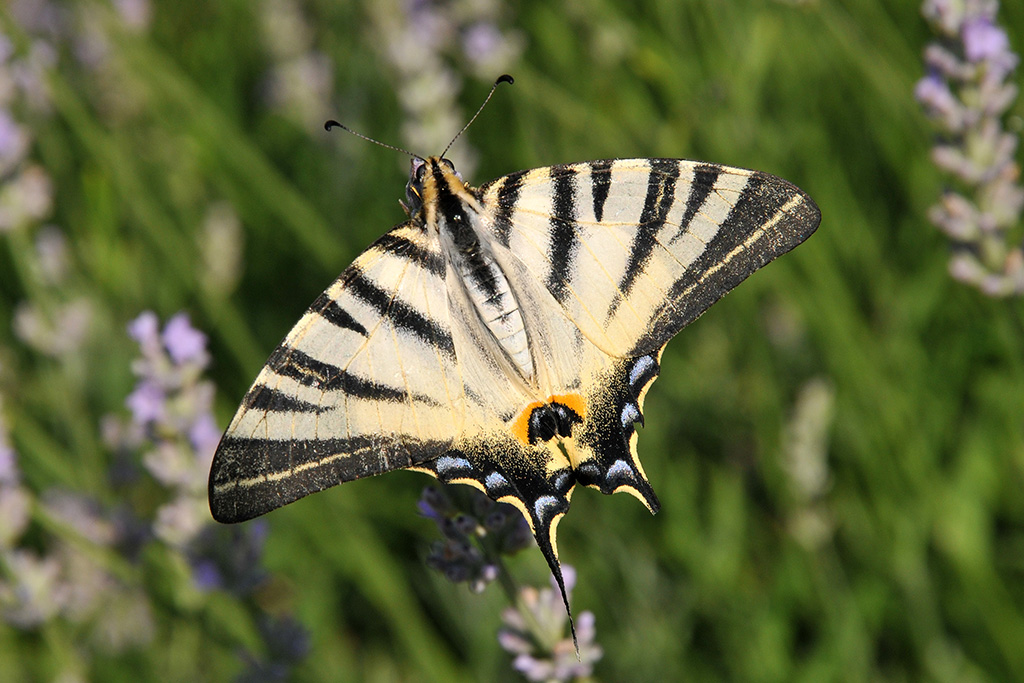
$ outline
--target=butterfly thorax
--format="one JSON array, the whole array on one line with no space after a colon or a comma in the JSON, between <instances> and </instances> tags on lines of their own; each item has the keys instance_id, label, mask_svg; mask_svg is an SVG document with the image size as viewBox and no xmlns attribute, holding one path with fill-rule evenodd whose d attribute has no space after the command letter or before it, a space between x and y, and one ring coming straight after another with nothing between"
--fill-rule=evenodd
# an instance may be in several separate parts
<instances>
[{"instance_id":1,"label":"butterfly thorax","mask_svg":"<svg viewBox=\"0 0 1024 683\"><path fill-rule=\"evenodd\" d=\"M459 277L454 278L461 286L476 313L494 341L514 367L529 382L535 377L534 360L531 355L527 334L519 303L504 271L491 250L482 219L483 211L476 192L465 183L449 160L435 157L414 161L407 192L410 202L420 210L413 217L429 231L436 231L449 262Z\"/></svg>"}]
</instances>

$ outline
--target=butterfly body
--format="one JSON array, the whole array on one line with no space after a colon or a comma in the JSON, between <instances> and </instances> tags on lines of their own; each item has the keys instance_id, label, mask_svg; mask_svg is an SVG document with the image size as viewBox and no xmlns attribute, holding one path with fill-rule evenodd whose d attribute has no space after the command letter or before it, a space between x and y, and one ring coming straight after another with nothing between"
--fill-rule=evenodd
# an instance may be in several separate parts
<instances>
[{"instance_id":1,"label":"butterfly body","mask_svg":"<svg viewBox=\"0 0 1024 683\"><path fill-rule=\"evenodd\" d=\"M815 230L821 217L812 200L790 183L763 173L675 159L604 160L521 171L474 188L465 183L447 159L415 159L405 198L410 219L385 234L358 257L311 307L270 357L227 430L215 456L209 485L213 517L227 523L248 519L339 483L400 468L424 471L445 482L471 484L495 500L513 504L523 513L560 584L555 529L578 483L608 493L626 490L655 512L660 506L637 457L635 424L642 423L643 398L659 372L661 352L673 335L755 270L799 244Z\"/></svg>"}]
</instances>

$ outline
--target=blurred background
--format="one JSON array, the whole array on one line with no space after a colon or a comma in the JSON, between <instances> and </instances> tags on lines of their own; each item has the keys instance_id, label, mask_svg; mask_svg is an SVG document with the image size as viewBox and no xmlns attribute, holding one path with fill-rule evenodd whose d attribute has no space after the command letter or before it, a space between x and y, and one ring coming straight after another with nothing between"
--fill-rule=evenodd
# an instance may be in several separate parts
<instances>
[{"instance_id":1,"label":"blurred background","mask_svg":"<svg viewBox=\"0 0 1024 683\"><path fill-rule=\"evenodd\" d=\"M1015 50L1024 46L1024 4L970 1L692 1L304 0L104 1L6 0L0 12L0 675L3 681L167 680L426 681L519 680L532 663L502 649L496 637L508 599L495 584L476 594L424 565L438 530L417 505L427 478L407 471L343 485L236 528L217 527L208 517L205 488L212 448L263 361L304 310L364 246L399 221L409 159L322 125L329 118L422 155L437 154L470 116L500 73L515 75L448 155L472 184L538 165L613 157L678 156L764 170L794 181L821 205L823 225L807 243L752 277L669 344L648 401L638 451L663 507L654 518L633 498L580 489L559 529L560 558L577 569L574 610L595 615L593 680L618 681L1024 681L1024 352L1017 139L1022 124ZM505 562L522 585L545 586L548 572L539 552L529 547Z\"/></svg>"}]
</instances>

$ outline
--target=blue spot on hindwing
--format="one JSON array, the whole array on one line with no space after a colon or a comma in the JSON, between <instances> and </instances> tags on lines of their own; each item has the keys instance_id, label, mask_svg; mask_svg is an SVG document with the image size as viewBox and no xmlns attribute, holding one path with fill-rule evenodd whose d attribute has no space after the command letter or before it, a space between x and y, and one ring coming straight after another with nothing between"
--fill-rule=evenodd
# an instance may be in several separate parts
<instances>
[{"instance_id":1,"label":"blue spot on hindwing","mask_svg":"<svg viewBox=\"0 0 1024 683\"><path fill-rule=\"evenodd\" d=\"M651 356L647 355L637 359L632 368L629 375L629 381L631 386L635 389L638 381L654 366L655 362Z\"/></svg>"},{"instance_id":2,"label":"blue spot on hindwing","mask_svg":"<svg viewBox=\"0 0 1024 683\"><path fill-rule=\"evenodd\" d=\"M621 423L623 428L626 429L632 426L633 424L641 419L641 414L637 406L633 402L628 402L622 407L621 418Z\"/></svg>"},{"instance_id":3,"label":"blue spot on hindwing","mask_svg":"<svg viewBox=\"0 0 1024 683\"><path fill-rule=\"evenodd\" d=\"M488 490L494 490L509 486L509 483L506 478L497 472L490 472L485 479L485 485Z\"/></svg>"},{"instance_id":4,"label":"blue spot on hindwing","mask_svg":"<svg viewBox=\"0 0 1024 683\"><path fill-rule=\"evenodd\" d=\"M472 466L470 462L464 458L447 455L441 455L435 461L435 469L439 476L449 477L454 476L461 470L471 470Z\"/></svg>"},{"instance_id":5,"label":"blue spot on hindwing","mask_svg":"<svg viewBox=\"0 0 1024 683\"><path fill-rule=\"evenodd\" d=\"M623 459L617 459L608 469L606 475L606 479L610 479L623 477L632 481L632 469Z\"/></svg>"},{"instance_id":6,"label":"blue spot on hindwing","mask_svg":"<svg viewBox=\"0 0 1024 683\"><path fill-rule=\"evenodd\" d=\"M549 512L551 508L557 508L559 505L559 499L553 496L547 495L539 497L533 504L535 516L540 520L546 522L549 518Z\"/></svg>"}]
</instances>

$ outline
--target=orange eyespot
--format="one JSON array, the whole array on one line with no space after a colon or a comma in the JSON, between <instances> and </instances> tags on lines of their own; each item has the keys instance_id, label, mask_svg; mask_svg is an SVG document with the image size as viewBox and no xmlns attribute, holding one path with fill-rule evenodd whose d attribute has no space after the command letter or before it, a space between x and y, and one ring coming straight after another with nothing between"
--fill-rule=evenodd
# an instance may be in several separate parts
<instances>
[{"instance_id":1,"label":"orange eyespot","mask_svg":"<svg viewBox=\"0 0 1024 683\"><path fill-rule=\"evenodd\" d=\"M529 426L530 418L536 409L544 407L544 403L538 401L528 404L514 419L511 424L511 434L525 446L530 446L529 431Z\"/></svg>"},{"instance_id":2,"label":"orange eyespot","mask_svg":"<svg viewBox=\"0 0 1024 683\"><path fill-rule=\"evenodd\" d=\"M571 436L572 425L583 421L586 413L586 405L583 397L578 394L551 395L546 402L535 401L527 405L510 423L510 433L525 446L530 447L542 441L548 441L557 436L565 438Z\"/></svg>"},{"instance_id":3,"label":"orange eyespot","mask_svg":"<svg viewBox=\"0 0 1024 683\"><path fill-rule=\"evenodd\" d=\"M560 403L573 411L583 421L586 417L586 403L583 397L579 394L573 393L574 394L554 395L548 398L548 403Z\"/></svg>"}]
</instances>

